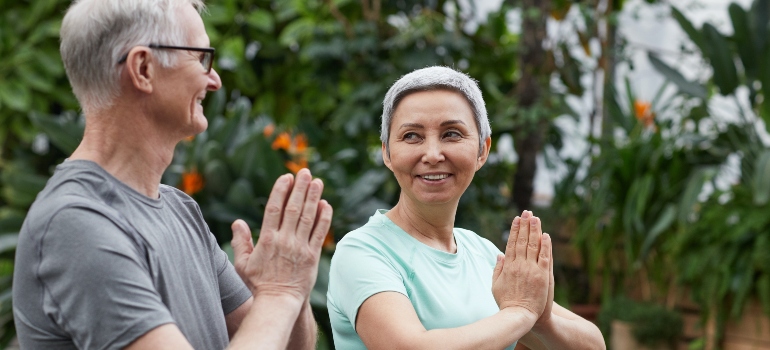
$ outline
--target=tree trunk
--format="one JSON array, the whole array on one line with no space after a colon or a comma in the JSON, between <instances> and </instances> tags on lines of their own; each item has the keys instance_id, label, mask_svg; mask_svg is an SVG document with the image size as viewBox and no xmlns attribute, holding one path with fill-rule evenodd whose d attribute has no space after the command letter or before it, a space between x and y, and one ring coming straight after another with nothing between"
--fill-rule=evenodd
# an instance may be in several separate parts
<instances>
[{"instance_id":1,"label":"tree trunk","mask_svg":"<svg viewBox=\"0 0 770 350\"><path fill-rule=\"evenodd\" d=\"M521 0L521 7L522 18L521 51L519 58L519 66L521 70L521 77L516 85L515 95L519 103L519 109L524 110L534 107L541 99L543 94L549 87L550 72L546 70L546 52L542 46L547 36L546 28L547 18L550 8L550 0ZM515 148L519 156L518 166L514 179L512 200L519 210L530 210L533 192L533 184L536 171L536 157L542 148L545 135L548 125L547 116L540 116L537 121L520 121L514 135Z\"/></svg>"}]
</instances>

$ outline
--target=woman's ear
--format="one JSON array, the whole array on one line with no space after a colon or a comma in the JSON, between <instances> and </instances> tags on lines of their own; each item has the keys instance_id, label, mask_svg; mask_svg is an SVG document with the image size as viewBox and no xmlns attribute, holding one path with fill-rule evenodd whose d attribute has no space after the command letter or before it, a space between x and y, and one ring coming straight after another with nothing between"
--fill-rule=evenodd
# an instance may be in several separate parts
<instances>
[{"instance_id":1,"label":"woman's ear","mask_svg":"<svg viewBox=\"0 0 770 350\"><path fill-rule=\"evenodd\" d=\"M392 166L389 153L385 143L382 143L381 151L384 164L392 171Z\"/></svg>"},{"instance_id":2,"label":"woman's ear","mask_svg":"<svg viewBox=\"0 0 770 350\"><path fill-rule=\"evenodd\" d=\"M134 88L145 93L152 93L153 89L153 81L156 77L156 63L152 58L149 48L141 46L136 46L129 51L125 64L125 69L131 80L131 83Z\"/></svg>"},{"instance_id":3,"label":"woman's ear","mask_svg":"<svg viewBox=\"0 0 770 350\"><path fill-rule=\"evenodd\" d=\"M482 148L478 158L477 159L476 171L477 171L484 165L488 158L491 147L491 136L486 139L482 145Z\"/></svg>"}]
</instances>

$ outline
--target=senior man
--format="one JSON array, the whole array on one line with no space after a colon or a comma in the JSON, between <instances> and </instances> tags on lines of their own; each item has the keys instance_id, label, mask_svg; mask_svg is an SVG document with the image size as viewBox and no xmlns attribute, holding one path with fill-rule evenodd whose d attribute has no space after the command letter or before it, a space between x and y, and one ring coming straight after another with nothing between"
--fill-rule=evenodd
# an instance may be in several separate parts
<instances>
[{"instance_id":1,"label":"senior man","mask_svg":"<svg viewBox=\"0 0 770 350\"><path fill-rule=\"evenodd\" d=\"M199 12L203 7L201 0L78 0L68 9L61 27L61 54L69 79L86 117L86 129L80 146L56 171L33 205L23 225L18 244L13 287L14 317L21 347L31 349L53 348L210 349L256 347L263 349L314 348L316 328L307 298L315 281L321 245L331 221L332 207L320 199L323 184L304 169L295 176L280 176L269 197L258 245L251 244L250 230L241 219L233 223L234 268L203 221L198 205L181 191L160 184L161 175L171 162L175 145L184 138L202 132L207 126L201 104L207 92L221 88L220 78L212 68L213 52Z\"/></svg>"}]
</instances>

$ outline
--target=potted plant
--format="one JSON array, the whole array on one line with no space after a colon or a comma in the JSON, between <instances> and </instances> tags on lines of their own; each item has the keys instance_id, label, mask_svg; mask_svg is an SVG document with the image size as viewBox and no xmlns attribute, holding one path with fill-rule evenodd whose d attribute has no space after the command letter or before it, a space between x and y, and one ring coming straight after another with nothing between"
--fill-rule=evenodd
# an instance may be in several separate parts
<instances>
[{"instance_id":1,"label":"potted plant","mask_svg":"<svg viewBox=\"0 0 770 350\"><path fill-rule=\"evenodd\" d=\"M598 319L600 328L610 349L625 350L670 349L675 349L682 333L682 318L677 312L669 310L662 306L652 303L636 302L624 297L620 297L609 302L603 306Z\"/></svg>"}]
</instances>

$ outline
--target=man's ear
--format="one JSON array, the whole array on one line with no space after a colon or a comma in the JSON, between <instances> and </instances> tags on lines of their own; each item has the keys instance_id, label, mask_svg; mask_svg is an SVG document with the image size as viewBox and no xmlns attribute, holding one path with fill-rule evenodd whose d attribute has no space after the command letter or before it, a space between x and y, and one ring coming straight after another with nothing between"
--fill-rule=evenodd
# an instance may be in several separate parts
<instances>
[{"instance_id":1,"label":"man's ear","mask_svg":"<svg viewBox=\"0 0 770 350\"><path fill-rule=\"evenodd\" d=\"M487 137L482 146L481 152L477 160L476 171L477 171L484 165L488 158L491 147L491 137Z\"/></svg>"},{"instance_id":2,"label":"man's ear","mask_svg":"<svg viewBox=\"0 0 770 350\"><path fill-rule=\"evenodd\" d=\"M129 51L126 61L125 68L131 80L131 82L134 88L145 93L152 93L153 89L153 82L157 77L156 72L157 61L154 60L149 48L140 46L136 46Z\"/></svg>"},{"instance_id":3,"label":"man's ear","mask_svg":"<svg viewBox=\"0 0 770 350\"><path fill-rule=\"evenodd\" d=\"M392 166L389 154L386 146L385 143L382 143L381 151L382 153L382 157L385 165L392 171Z\"/></svg>"}]
</instances>

